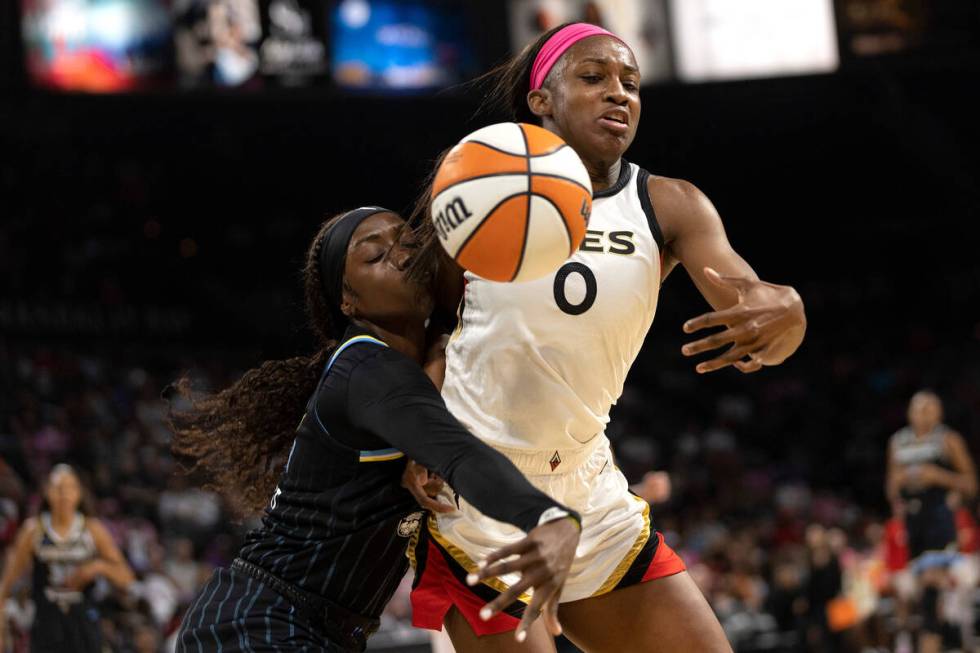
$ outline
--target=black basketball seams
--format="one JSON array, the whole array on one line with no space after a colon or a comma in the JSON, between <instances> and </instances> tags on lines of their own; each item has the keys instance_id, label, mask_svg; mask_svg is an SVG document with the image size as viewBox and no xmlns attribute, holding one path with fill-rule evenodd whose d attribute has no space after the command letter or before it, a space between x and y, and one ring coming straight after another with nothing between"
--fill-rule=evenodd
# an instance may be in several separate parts
<instances>
[{"instance_id":1,"label":"black basketball seams","mask_svg":"<svg viewBox=\"0 0 980 653\"><path fill-rule=\"evenodd\" d=\"M524 221L524 231L518 263L515 271L510 280L512 282L517 278L523 266L530 224L532 188L531 157L529 151L529 144L526 133L523 127L519 125L519 127L525 146L526 176L527 186L526 199L527 197Z\"/></svg>"},{"instance_id":2,"label":"black basketball seams","mask_svg":"<svg viewBox=\"0 0 980 653\"><path fill-rule=\"evenodd\" d=\"M489 210L473 229L460 246L453 258L458 262L458 258L467 245L478 232L490 216L505 203L509 200L530 194L523 190L522 192L514 193L502 199ZM526 238L527 225L525 225L525 236Z\"/></svg>"},{"instance_id":3,"label":"black basketball seams","mask_svg":"<svg viewBox=\"0 0 980 653\"><path fill-rule=\"evenodd\" d=\"M524 155L517 153L507 151L501 148L479 140L470 140L465 143L472 143L480 145L503 154L516 157L535 158L539 158L552 155L568 147L567 143L563 143L551 151L541 154L529 155L529 147L526 136L521 128L522 136L524 137L526 153Z\"/></svg>"},{"instance_id":4,"label":"black basketball seams","mask_svg":"<svg viewBox=\"0 0 980 653\"><path fill-rule=\"evenodd\" d=\"M574 253L573 244L574 246L572 235L566 219L559 206L552 200L546 196L534 193L531 193L531 196L541 198L553 206L557 212L561 222L566 232L569 244L569 257Z\"/></svg>"},{"instance_id":5,"label":"black basketball seams","mask_svg":"<svg viewBox=\"0 0 980 653\"><path fill-rule=\"evenodd\" d=\"M523 172L504 172L502 173L491 173L470 177L456 182L443 188L436 196L437 197L458 185L472 181L489 178L511 176L517 177L527 174ZM532 172L530 176L562 180L577 186L591 195L591 189L588 188L569 177L550 173Z\"/></svg>"}]
</instances>

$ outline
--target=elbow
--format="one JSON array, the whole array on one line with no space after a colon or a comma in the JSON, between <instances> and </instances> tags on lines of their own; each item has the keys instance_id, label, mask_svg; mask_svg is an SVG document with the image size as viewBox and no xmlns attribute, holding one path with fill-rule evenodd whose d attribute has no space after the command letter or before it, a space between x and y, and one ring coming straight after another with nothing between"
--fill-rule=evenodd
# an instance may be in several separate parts
<instances>
[{"instance_id":1,"label":"elbow","mask_svg":"<svg viewBox=\"0 0 980 653\"><path fill-rule=\"evenodd\" d=\"M122 563L117 569L115 576L115 584L121 591L128 591L136 579L134 573L128 564Z\"/></svg>"},{"instance_id":2,"label":"elbow","mask_svg":"<svg viewBox=\"0 0 980 653\"><path fill-rule=\"evenodd\" d=\"M977 494L978 487L977 480L975 476L970 476L965 486L963 494L965 499L973 499Z\"/></svg>"}]
</instances>

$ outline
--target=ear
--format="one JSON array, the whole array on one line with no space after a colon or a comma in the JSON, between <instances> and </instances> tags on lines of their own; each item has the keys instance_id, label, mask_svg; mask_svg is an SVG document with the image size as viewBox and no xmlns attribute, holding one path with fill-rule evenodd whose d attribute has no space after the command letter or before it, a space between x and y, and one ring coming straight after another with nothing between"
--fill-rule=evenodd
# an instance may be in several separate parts
<instances>
[{"instance_id":1,"label":"ear","mask_svg":"<svg viewBox=\"0 0 980 653\"><path fill-rule=\"evenodd\" d=\"M528 106L533 114L540 118L551 117L553 110L553 96L550 90L543 88L530 91L527 97Z\"/></svg>"},{"instance_id":2,"label":"ear","mask_svg":"<svg viewBox=\"0 0 980 653\"><path fill-rule=\"evenodd\" d=\"M341 311L346 317L351 318L355 316L356 312L357 296L348 284L346 280L344 280L342 286L342 295L340 309Z\"/></svg>"}]
</instances>

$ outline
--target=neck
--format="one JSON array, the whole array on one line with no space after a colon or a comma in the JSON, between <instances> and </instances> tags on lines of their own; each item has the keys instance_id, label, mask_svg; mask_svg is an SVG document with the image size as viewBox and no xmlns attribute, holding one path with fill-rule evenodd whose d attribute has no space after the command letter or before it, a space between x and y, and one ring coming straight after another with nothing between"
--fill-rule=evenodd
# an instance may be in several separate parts
<instances>
[{"instance_id":1,"label":"neck","mask_svg":"<svg viewBox=\"0 0 980 653\"><path fill-rule=\"evenodd\" d=\"M584 162L590 177L594 193L608 189L616 183L620 175L622 164L622 159L620 158L610 165L608 162Z\"/></svg>"},{"instance_id":2,"label":"neck","mask_svg":"<svg viewBox=\"0 0 980 653\"><path fill-rule=\"evenodd\" d=\"M935 429L935 424L934 426L924 427L913 427L913 430L917 437L921 437L930 433Z\"/></svg>"},{"instance_id":3,"label":"neck","mask_svg":"<svg viewBox=\"0 0 980 653\"><path fill-rule=\"evenodd\" d=\"M64 512L51 510L51 522L55 529L60 531L66 530L72 524L74 517L74 512Z\"/></svg>"},{"instance_id":4,"label":"neck","mask_svg":"<svg viewBox=\"0 0 980 653\"><path fill-rule=\"evenodd\" d=\"M385 324L362 320L354 320L355 324L370 331L378 338L383 341L389 346L421 364L424 358L425 344L425 326L423 322L415 322L392 324Z\"/></svg>"},{"instance_id":5,"label":"neck","mask_svg":"<svg viewBox=\"0 0 980 653\"><path fill-rule=\"evenodd\" d=\"M551 117L543 117L542 122L542 127L561 137L579 154L588 173L595 193L614 186L619 177L622 165L622 158L618 155L614 161L606 160L587 160L565 134L558 122Z\"/></svg>"}]
</instances>

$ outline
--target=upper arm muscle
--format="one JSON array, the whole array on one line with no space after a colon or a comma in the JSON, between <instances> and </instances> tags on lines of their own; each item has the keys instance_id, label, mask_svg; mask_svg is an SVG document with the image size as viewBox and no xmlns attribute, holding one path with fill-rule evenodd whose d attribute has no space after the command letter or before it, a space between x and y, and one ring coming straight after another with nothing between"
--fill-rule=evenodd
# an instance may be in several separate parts
<instances>
[{"instance_id":1,"label":"upper arm muscle","mask_svg":"<svg viewBox=\"0 0 980 653\"><path fill-rule=\"evenodd\" d=\"M704 274L704 267L711 267L723 276L758 278L754 271L731 247L720 216L708 198L692 184L683 180L655 177L650 180L648 187L664 232L665 244L665 261L675 260L684 266L698 289L708 302L717 310L732 306L738 301L737 295L731 290L719 287L711 283Z\"/></svg>"}]
</instances>

